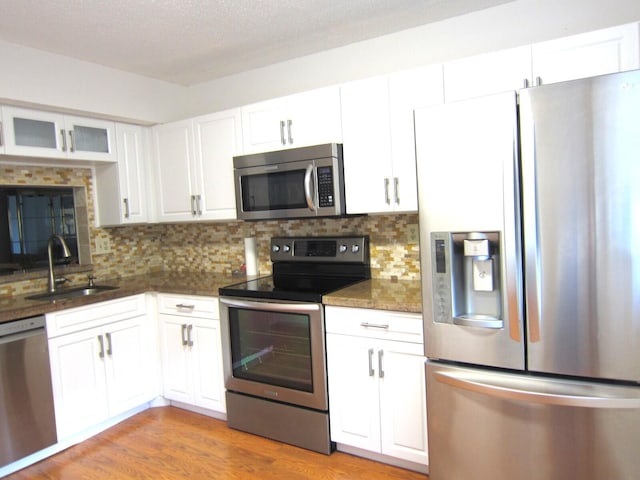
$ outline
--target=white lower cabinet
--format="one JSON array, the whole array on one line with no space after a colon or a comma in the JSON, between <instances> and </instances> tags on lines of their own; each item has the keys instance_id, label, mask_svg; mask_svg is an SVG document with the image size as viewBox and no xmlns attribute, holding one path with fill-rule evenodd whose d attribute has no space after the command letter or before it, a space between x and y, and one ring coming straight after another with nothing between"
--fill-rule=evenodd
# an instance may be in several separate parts
<instances>
[{"instance_id":1,"label":"white lower cabinet","mask_svg":"<svg viewBox=\"0 0 640 480\"><path fill-rule=\"evenodd\" d=\"M216 298L159 294L158 299L159 318L161 329L161 343L163 370L164 398L222 413L226 412L218 302Z\"/></svg>"},{"instance_id":2,"label":"white lower cabinet","mask_svg":"<svg viewBox=\"0 0 640 480\"><path fill-rule=\"evenodd\" d=\"M421 316L416 314L326 306L328 378L330 407L331 439L338 444L339 450L342 444L426 467L428 463L426 409L426 393Z\"/></svg>"},{"instance_id":3,"label":"white lower cabinet","mask_svg":"<svg viewBox=\"0 0 640 480\"><path fill-rule=\"evenodd\" d=\"M58 438L63 439L115 416L148 402L158 394L153 345L154 333L152 324L146 313L144 295L124 299L104 302L90 306L65 310L47 315L47 327L49 334L49 346ZM131 310L120 306L134 306Z\"/></svg>"}]
</instances>

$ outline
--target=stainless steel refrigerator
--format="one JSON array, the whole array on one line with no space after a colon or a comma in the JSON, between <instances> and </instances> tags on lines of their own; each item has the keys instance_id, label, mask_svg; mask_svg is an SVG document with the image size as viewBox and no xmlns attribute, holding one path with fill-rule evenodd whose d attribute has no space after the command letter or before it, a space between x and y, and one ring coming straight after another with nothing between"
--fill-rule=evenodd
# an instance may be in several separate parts
<instances>
[{"instance_id":1,"label":"stainless steel refrigerator","mask_svg":"<svg viewBox=\"0 0 640 480\"><path fill-rule=\"evenodd\" d=\"M542 86L419 110L415 113L425 342L430 473L430 480L497 480L638 479L640 475L640 70Z\"/></svg>"}]
</instances>

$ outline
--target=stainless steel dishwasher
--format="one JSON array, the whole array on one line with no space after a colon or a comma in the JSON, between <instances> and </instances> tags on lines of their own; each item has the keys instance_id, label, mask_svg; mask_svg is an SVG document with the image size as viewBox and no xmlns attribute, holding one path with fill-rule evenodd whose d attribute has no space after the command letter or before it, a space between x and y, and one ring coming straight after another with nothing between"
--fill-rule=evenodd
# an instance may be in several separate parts
<instances>
[{"instance_id":1,"label":"stainless steel dishwasher","mask_svg":"<svg viewBox=\"0 0 640 480\"><path fill-rule=\"evenodd\" d=\"M52 445L57 442L50 367L44 315L38 317L26 318L0 324L0 467L6 465Z\"/></svg>"}]
</instances>

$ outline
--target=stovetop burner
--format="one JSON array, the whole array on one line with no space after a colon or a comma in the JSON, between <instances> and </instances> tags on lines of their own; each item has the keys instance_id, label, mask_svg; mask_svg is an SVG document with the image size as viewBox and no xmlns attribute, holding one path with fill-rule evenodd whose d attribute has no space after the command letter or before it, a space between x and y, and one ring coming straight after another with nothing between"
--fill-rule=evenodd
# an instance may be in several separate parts
<instances>
[{"instance_id":1,"label":"stovetop burner","mask_svg":"<svg viewBox=\"0 0 640 480\"><path fill-rule=\"evenodd\" d=\"M220 288L219 295L263 299L284 300L321 303L323 295L327 294L366 279L370 278L369 247L369 236L346 237L279 237L271 239L271 259L273 263L273 275L259 278Z\"/></svg>"},{"instance_id":2,"label":"stovetop burner","mask_svg":"<svg viewBox=\"0 0 640 480\"><path fill-rule=\"evenodd\" d=\"M222 296L229 296L281 300L321 303L323 295L327 294L358 282L364 280L364 278L356 279L351 278L338 280L334 279L310 279L280 286L276 286L273 276L268 276L251 280L241 283L220 288L218 293Z\"/></svg>"}]
</instances>

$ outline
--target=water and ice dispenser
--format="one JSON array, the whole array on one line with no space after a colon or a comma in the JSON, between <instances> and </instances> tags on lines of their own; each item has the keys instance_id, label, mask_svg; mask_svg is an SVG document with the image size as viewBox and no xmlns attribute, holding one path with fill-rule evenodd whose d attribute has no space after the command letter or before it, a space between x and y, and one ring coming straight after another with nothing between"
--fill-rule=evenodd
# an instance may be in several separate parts
<instances>
[{"instance_id":1,"label":"water and ice dispenser","mask_svg":"<svg viewBox=\"0 0 640 480\"><path fill-rule=\"evenodd\" d=\"M502 299L501 245L499 232L431 232L432 273L434 300L434 318L436 322L487 328L503 328Z\"/></svg>"}]
</instances>

